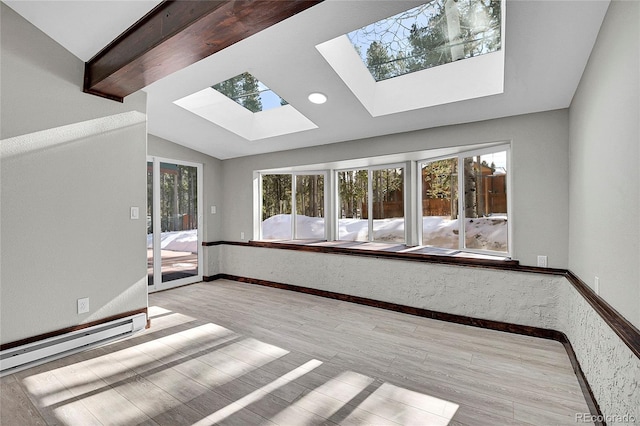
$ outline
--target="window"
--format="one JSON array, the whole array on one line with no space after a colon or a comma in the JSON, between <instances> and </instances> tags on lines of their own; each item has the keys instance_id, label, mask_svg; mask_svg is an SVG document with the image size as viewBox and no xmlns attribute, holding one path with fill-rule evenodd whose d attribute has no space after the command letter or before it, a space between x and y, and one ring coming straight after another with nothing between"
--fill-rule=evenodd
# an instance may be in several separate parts
<instances>
[{"instance_id":1,"label":"window","mask_svg":"<svg viewBox=\"0 0 640 426\"><path fill-rule=\"evenodd\" d=\"M212 86L213 89L221 93L240 105L252 112L255 113L287 105L287 102L270 89L263 83L246 71L245 73L239 75Z\"/></svg>"},{"instance_id":2,"label":"window","mask_svg":"<svg viewBox=\"0 0 640 426\"><path fill-rule=\"evenodd\" d=\"M339 240L357 241L369 241L368 214L368 171L365 169L338 171L338 196L339 200L338 237Z\"/></svg>"},{"instance_id":3,"label":"window","mask_svg":"<svg viewBox=\"0 0 640 426\"><path fill-rule=\"evenodd\" d=\"M292 174L272 174L272 175L262 175L262 214L261 231L262 239L292 239L292 234L291 214L292 210Z\"/></svg>"},{"instance_id":4,"label":"window","mask_svg":"<svg viewBox=\"0 0 640 426\"><path fill-rule=\"evenodd\" d=\"M338 239L349 241L379 241L405 243L404 186L404 167L385 168L344 170L337 173L338 189Z\"/></svg>"},{"instance_id":5,"label":"window","mask_svg":"<svg viewBox=\"0 0 640 426\"><path fill-rule=\"evenodd\" d=\"M423 163L421 168L422 221L422 244L437 247L453 249L457 249L459 245L458 202L457 167L458 158L451 158Z\"/></svg>"},{"instance_id":6,"label":"window","mask_svg":"<svg viewBox=\"0 0 640 426\"><path fill-rule=\"evenodd\" d=\"M501 2L496 0L434 0L350 32L347 36L367 68L376 81L383 80L500 50L501 46Z\"/></svg>"},{"instance_id":7,"label":"window","mask_svg":"<svg viewBox=\"0 0 640 426\"><path fill-rule=\"evenodd\" d=\"M507 155L506 147L497 150L483 151L462 154L457 157L421 162L422 241L423 245L460 250L508 253ZM462 169L462 179L457 178ZM457 194L463 194L461 200Z\"/></svg>"},{"instance_id":8,"label":"window","mask_svg":"<svg viewBox=\"0 0 640 426\"><path fill-rule=\"evenodd\" d=\"M297 239L325 239L324 200L324 175L295 175L295 182L296 194L295 237Z\"/></svg>"},{"instance_id":9,"label":"window","mask_svg":"<svg viewBox=\"0 0 640 426\"><path fill-rule=\"evenodd\" d=\"M395 15L318 44L316 48L371 116L376 117L504 93L505 49L505 30L506 0L432 0ZM397 12L402 2L388 2Z\"/></svg>"},{"instance_id":10,"label":"window","mask_svg":"<svg viewBox=\"0 0 640 426\"><path fill-rule=\"evenodd\" d=\"M325 240L341 242L405 244L414 252L413 246L421 246L420 253L453 255L464 252L504 257L509 255L509 144L479 144L474 146L442 148L435 150L341 161L325 165L326 171L305 171L302 167L288 172L274 171L257 172L258 182L255 200L261 208L255 212L255 232L259 240ZM370 249L381 247L397 250L384 244L366 246ZM336 166L351 166L341 170ZM431 153L434 157L423 159ZM390 165L382 161L396 162ZM352 247L360 244L345 244Z\"/></svg>"},{"instance_id":11,"label":"window","mask_svg":"<svg viewBox=\"0 0 640 426\"><path fill-rule=\"evenodd\" d=\"M373 237L374 241L394 242L405 243L405 235L404 194L404 168L389 168L387 169L372 170L372 189L373 195L372 199Z\"/></svg>"},{"instance_id":12,"label":"window","mask_svg":"<svg viewBox=\"0 0 640 426\"><path fill-rule=\"evenodd\" d=\"M172 102L176 105L249 141L254 141L277 136L315 129L317 126L263 83L249 73L244 73L178 99Z\"/></svg>"},{"instance_id":13,"label":"window","mask_svg":"<svg viewBox=\"0 0 640 426\"><path fill-rule=\"evenodd\" d=\"M261 174L261 224L260 229L261 239L270 240L315 239L325 239L325 195L324 174Z\"/></svg>"},{"instance_id":14,"label":"window","mask_svg":"<svg viewBox=\"0 0 640 426\"><path fill-rule=\"evenodd\" d=\"M464 200L465 234L464 248L469 249L508 252L507 223L508 219L506 186L507 182L506 150L482 155L466 156L462 159L464 167Z\"/></svg>"}]
</instances>

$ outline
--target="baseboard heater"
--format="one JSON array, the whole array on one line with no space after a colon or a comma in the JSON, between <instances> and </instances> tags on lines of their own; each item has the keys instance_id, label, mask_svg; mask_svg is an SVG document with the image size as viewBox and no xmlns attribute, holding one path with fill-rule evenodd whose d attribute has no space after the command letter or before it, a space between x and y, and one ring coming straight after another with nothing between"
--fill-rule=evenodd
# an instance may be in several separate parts
<instances>
[{"instance_id":1,"label":"baseboard heater","mask_svg":"<svg viewBox=\"0 0 640 426\"><path fill-rule=\"evenodd\" d=\"M89 348L131 335L145 328L147 320L145 312L79 330L9 349L0 352L0 377L20 371L34 366L85 350Z\"/></svg>"}]
</instances>

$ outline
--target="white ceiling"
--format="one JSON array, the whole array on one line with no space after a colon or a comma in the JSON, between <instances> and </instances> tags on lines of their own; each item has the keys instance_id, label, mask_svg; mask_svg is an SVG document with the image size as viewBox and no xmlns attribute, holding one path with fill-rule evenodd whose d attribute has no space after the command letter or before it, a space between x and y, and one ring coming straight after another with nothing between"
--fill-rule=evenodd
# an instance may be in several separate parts
<instances>
[{"instance_id":1,"label":"white ceiling","mask_svg":"<svg viewBox=\"0 0 640 426\"><path fill-rule=\"evenodd\" d=\"M148 128L150 133L221 159L312 146L433 127L569 107L589 56L610 0L572 0L564 1L508 0L506 10L504 94L376 117L372 117L317 50L315 46L357 28L424 2L420 1L344 0L326 0L320 4L146 87L148 98ZM249 141L175 105L174 101L246 71L258 78L319 127L313 130L253 141ZM2 0L7 4L85 62L157 4L157 0L114 1ZM326 93L329 99L325 105L314 105L307 100L307 95L315 91Z\"/></svg>"},{"instance_id":2,"label":"white ceiling","mask_svg":"<svg viewBox=\"0 0 640 426\"><path fill-rule=\"evenodd\" d=\"M1 0L84 62L89 60L103 48L162 1L160 0L132 0L128 1L90 0Z\"/></svg>"}]
</instances>

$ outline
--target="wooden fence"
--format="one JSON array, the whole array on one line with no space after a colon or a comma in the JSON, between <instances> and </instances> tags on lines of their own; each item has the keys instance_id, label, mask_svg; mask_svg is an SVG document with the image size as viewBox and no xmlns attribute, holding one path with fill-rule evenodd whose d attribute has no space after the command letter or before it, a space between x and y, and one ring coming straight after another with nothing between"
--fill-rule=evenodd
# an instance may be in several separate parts
<instances>
[{"instance_id":1,"label":"wooden fence","mask_svg":"<svg viewBox=\"0 0 640 426\"><path fill-rule=\"evenodd\" d=\"M440 198L432 198L430 199L424 199L422 202L422 206L423 216L451 216L453 211L457 211L457 206L454 205L455 201L450 199Z\"/></svg>"},{"instance_id":2,"label":"wooden fence","mask_svg":"<svg viewBox=\"0 0 640 426\"><path fill-rule=\"evenodd\" d=\"M480 216L507 212L506 175L488 175L484 174L480 180L481 184L478 193L477 203ZM423 193L422 210L423 216L428 216L457 217L457 200L453 200L449 198L428 198ZM374 203L373 208L373 219L379 219L399 217L404 217L404 201L386 201L381 203ZM361 205L361 211L353 213L354 217L360 217L363 219L368 219L368 204L364 201Z\"/></svg>"}]
</instances>

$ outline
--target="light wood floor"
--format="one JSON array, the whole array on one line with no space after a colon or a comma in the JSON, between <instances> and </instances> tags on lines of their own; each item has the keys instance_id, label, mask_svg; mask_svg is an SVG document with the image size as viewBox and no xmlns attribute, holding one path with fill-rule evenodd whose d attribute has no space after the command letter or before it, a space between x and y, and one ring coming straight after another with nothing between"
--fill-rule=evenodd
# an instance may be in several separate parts
<instances>
[{"instance_id":1,"label":"light wood floor","mask_svg":"<svg viewBox=\"0 0 640 426\"><path fill-rule=\"evenodd\" d=\"M589 412L563 346L556 342L441 322L294 292L226 281L192 285L148 296L153 327L129 339L39 366L1 379L1 424L6 426L38 424L91 425L200 425L219 424L242 425L274 424L295 426L311 424L430 425L535 425L576 424L575 414Z\"/></svg>"}]
</instances>

